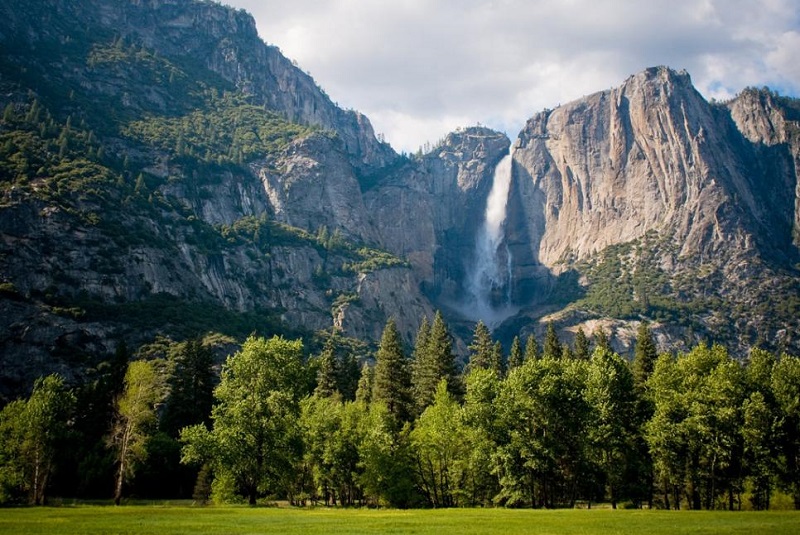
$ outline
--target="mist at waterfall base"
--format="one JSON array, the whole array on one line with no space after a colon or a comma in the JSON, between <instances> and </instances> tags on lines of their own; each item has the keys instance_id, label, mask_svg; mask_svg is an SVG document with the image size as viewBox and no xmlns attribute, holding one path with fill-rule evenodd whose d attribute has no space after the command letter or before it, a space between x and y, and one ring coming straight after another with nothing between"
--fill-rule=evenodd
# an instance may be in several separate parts
<instances>
[{"instance_id":1,"label":"mist at waterfall base","mask_svg":"<svg viewBox=\"0 0 800 535\"><path fill-rule=\"evenodd\" d=\"M464 316L475 321L481 320L491 328L498 326L506 319L519 311L519 307L514 307L510 300L512 257L504 238L504 229L506 218L506 210L513 168L513 159L510 151L495 167L491 191L488 196L483 223L477 234L473 261L467 272L465 284L466 299L459 308Z\"/></svg>"}]
</instances>

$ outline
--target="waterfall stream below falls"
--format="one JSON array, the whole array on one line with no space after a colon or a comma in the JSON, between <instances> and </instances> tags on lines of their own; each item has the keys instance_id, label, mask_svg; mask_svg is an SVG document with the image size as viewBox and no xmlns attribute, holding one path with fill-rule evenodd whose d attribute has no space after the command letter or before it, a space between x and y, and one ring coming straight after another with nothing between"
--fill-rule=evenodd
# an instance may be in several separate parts
<instances>
[{"instance_id":1,"label":"waterfall stream below falls","mask_svg":"<svg viewBox=\"0 0 800 535\"><path fill-rule=\"evenodd\" d=\"M473 260L467 271L465 285L467 300L462 309L465 315L471 319L482 320L488 327L495 327L519 310L511 305L512 259L505 237L506 211L513 169L513 159L511 151L495 166L491 191L487 198L484 220L477 234Z\"/></svg>"}]
</instances>

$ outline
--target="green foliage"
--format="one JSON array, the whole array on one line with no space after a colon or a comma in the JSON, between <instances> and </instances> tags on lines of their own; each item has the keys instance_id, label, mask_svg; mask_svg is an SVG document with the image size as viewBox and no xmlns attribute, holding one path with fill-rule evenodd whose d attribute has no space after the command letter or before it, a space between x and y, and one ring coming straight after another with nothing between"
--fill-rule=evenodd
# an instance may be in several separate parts
<instances>
[{"instance_id":1,"label":"green foliage","mask_svg":"<svg viewBox=\"0 0 800 535\"><path fill-rule=\"evenodd\" d=\"M188 426L203 423L208 424L212 406L214 385L213 356L210 347L203 344L200 338L193 338L174 345L170 350L169 357L172 370L168 380L169 391L159 423L161 429L173 438L177 438L181 429Z\"/></svg>"},{"instance_id":2,"label":"green foliage","mask_svg":"<svg viewBox=\"0 0 800 535\"><path fill-rule=\"evenodd\" d=\"M255 504L258 496L280 491L291 492L294 481L293 471L301 452L301 438L299 424L299 402L305 386L302 365L302 343L277 337L269 339L250 337L238 352L228 358L222 372L221 382L214 392L216 402L211 417L213 425L210 431L203 425L188 427L181 432L181 439L184 443L183 461L189 463L211 463L216 478L233 483L235 493L246 496L250 504Z\"/></svg>"},{"instance_id":3,"label":"green foliage","mask_svg":"<svg viewBox=\"0 0 800 535\"><path fill-rule=\"evenodd\" d=\"M474 331L472 344L468 348L470 352L468 367L469 370L476 369L488 369L491 367L494 349L491 334L488 328L482 321L478 321Z\"/></svg>"},{"instance_id":4,"label":"green foliage","mask_svg":"<svg viewBox=\"0 0 800 535\"><path fill-rule=\"evenodd\" d=\"M101 319L123 323L135 331L168 330L176 335L190 337L202 332L215 331L236 337L243 337L254 332L267 335L278 332L289 333L293 331L282 324L273 311L234 312L214 302L197 302L187 301L170 294L156 293L137 301L126 302L117 304L90 298L81 298L74 300L74 304L86 311L86 320Z\"/></svg>"},{"instance_id":5,"label":"green foliage","mask_svg":"<svg viewBox=\"0 0 800 535\"><path fill-rule=\"evenodd\" d=\"M659 237L657 233L651 232L640 240L608 247L594 260L577 264L576 269L587 277L588 283L585 296L575 303L603 315L627 319L637 319L641 316L647 316L661 321L682 322L708 305L702 296L707 295L706 287L710 284L707 273L688 274L677 278L668 276L661 265L661 254L674 254L669 245Z\"/></svg>"},{"instance_id":6,"label":"green foliage","mask_svg":"<svg viewBox=\"0 0 800 535\"><path fill-rule=\"evenodd\" d=\"M635 382L638 388L643 388L652 373L655 362L657 358L657 351L648 322L642 321L638 329L633 364L633 372Z\"/></svg>"},{"instance_id":7,"label":"green foliage","mask_svg":"<svg viewBox=\"0 0 800 535\"><path fill-rule=\"evenodd\" d=\"M36 380L31 397L26 400L18 400L7 405L0 413L0 504L9 502L26 494L29 504L44 505L49 479L55 468L54 463L58 449L64 446L76 400L74 394L65 387L63 379L55 374Z\"/></svg>"},{"instance_id":8,"label":"green foliage","mask_svg":"<svg viewBox=\"0 0 800 535\"><path fill-rule=\"evenodd\" d=\"M452 339L441 313L437 312L429 329L423 330L423 326L427 326L427 321L421 325L414 353L415 357L412 378L412 387L413 399L416 406L417 414L421 414L424 409L432 402L439 382L443 379L447 380L449 391L455 396L459 398L462 392L460 379L458 375L452 345Z\"/></svg>"},{"instance_id":9,"label":"green foliage","mask_svg":"<svg viewBox=\"0 0 800 535\"><path fill-rule=\"evenodd\" d=\"M590 357L590 353L589 342L582 328L580 326L576 333L574 341L574 354L575 358L582 360L586 360Z\"/></svg>"},{"instance_id":10,"label":"green foliage","mask_svg":"<svg viewBox=\"0 0 800 535\"><path fill-rule=\"evenodd\" d=\"M635 445L638 432L636 416L636 398L634 390L634 379L627 363L620 356L598 347L592 356L587 375L585 397L591 412L591 423L588 427L588 437L591 460L598 466L604 478L608 496L614 509L621 498L626 497L625 478L636 461L633 457L637 452Z\"/></svg>"},{"instance_id":11,"label":"green foliage","mask_svg":"<svg viewBox=\"0 0 800 535\"><path fill-rule=\"evenodd\" d=\"M650 447L657 479L664 493L665 507L672 500L673 507L679 508L682 495L687 495L691 509L712 508L722 493L739 484L734 474L740 474L741 452L741 406L744 400L744 385L742 369L721 346L708 347L701 345L675 360L665 354L660 357L648 382L654 401L654 415L646 426L645 436Z\"/></svg>"},{"instance_id":12,"label":"green foliage","mask_svg":"<svg viewBox=\"0 0 800 535\"><path fill-rule=\"evenodd\" d=\"M414 429L411 433L411 442L417 462L415 464L418 484L428 503L434 507L450 507L459 504L459 496L462 492L467 478L467 461L470 451L470 444L465 426L462 421L462 412L458 402L448 391L446 379L442 379L437 387L433 403L420 416Z\"/></svg>"},{"instance_id":13,"label":"green foliage","mask_svg":"<svg viewBox=\"0 0 800 535\"><path fill-rule=\"evenodd\" d=\"M210 92L205 95L206 102L204 107L181 117L154 116L144 120L131 121L122 130L126 136L154 147L171 152L176 157L190 156L207 162L226 163L240 166L259 158L274 157L294 140L312 134L312 128L289 122L277 114L250 103L245 95L225 92L221 96Z\"/></svg>"},{"instance_id":14,"label":"green foliage","mask_svg":"<svg viewBox=\"0 0 800 535\"><path fill-rule=\"evenodd\" d=\"M375 355L376 363L371 400L373 404L380 403L385 405L390 415L396 419L396 425L401 426L403 422L408 421L411 414L410 381L408 360L403 349L402 342L394 320L390 318L384 329L378 350Z\"/></svg>"},{"instance_id":15,"label":"green foliage","mask_svg":"<svg viewBox=\"0 0 800 535\"><path fill-rule=\"evenodd\" d=\"M543 357L547 359L555 359L561 357L562 353L562 345L555 330L555 328L551 321L547 325L543 353Z\"/></svg>"},{"instance_id":16,"label":"green foliage","mask_svg":"<svg viewBox=\"0 0 800 535\"><path fill-rule=\"evenodd\" d=\"M156 408L163 400L166 393L164 376L157 369L154 363L149 361L134 361L129 364L125 376L123 393L116 403L117 413L109 442L116 455L117 469L114 500L118 506L122 498L124 484L130 480L138 466L146 459L148 452L146 446L149 438L157 423Z\"/></svg>"},{"instance_id":17,"label":"green foliage","mask_svg":"<svg viewBox=\"0 0 800 535\"><path fill-rule=\"evenodd\" d=\"M524 358L524 356L519 336L515 336L512 341L512 343L508 360L508 368L509 370L513 369L522 365Z\"/></svg>"},{"instance_id":18,"label":"green foliage","mask_svg":"<svg viewBox=\"0 0 800 535\"><path fill-rule=\"evenodd\" d=\"M388 252L366 247L361 247L354 250L350 250L349 255L354 261L343 264L342 270L346 272L361 273L368 273L382 269L386 269L396 267L404 267L406 268L410 266L407 261L403 260Z\"/></svg>"},{"instance_id":19,"label":"green foliage","mask_svg":"<svg viewBox=\"0 0 800 535\"><path fill-rule=\"evenodd\" d=\"M502 430L497 440L496 467L501 490L495 498L496 503L508 506L553 506L557 504L571 504L577 499L578 483L588 475L585 466L587 459L587 427L589 408L583 395L586 378L586 361L544 358L535 360L526 360L522 366L511 371L501 386L496 400L498 428Z\"/></svg>"}]
</instances>

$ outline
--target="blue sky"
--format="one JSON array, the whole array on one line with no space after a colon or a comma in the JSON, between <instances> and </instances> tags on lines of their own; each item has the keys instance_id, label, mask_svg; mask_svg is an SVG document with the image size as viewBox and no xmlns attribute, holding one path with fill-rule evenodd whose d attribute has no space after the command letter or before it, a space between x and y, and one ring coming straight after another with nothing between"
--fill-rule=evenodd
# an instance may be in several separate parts
<instances>
[{"instance_id":1,"label":"blue sky","mask_svg":"<svg viewBox=\"0 0 800 535\"><path fill-rule=\"evenodd\" d=\"M664 65L689 71L696 87L708 98L728 99L747 86L769 86L786 95L800 96L800 0L392 0L224 0L227 4L247 10L255 17L261 39L277 47L312 75L338 105L364 112L395 149L413 152L426 141L435 142L456 128L480 123L506 132L513 138L532 114L598 91L620 85L628 76L651 66Z\"/></svg>"}]
</instances>

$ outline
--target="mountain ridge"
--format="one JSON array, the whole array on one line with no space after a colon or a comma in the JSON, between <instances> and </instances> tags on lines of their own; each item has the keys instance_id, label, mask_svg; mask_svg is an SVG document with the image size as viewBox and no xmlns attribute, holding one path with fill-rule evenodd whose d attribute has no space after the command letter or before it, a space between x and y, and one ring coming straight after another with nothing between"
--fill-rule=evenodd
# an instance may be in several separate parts
<instances>
[{"instance_id":1,"label":"mountain ridge","mask_svg":"<svg viewBox=\"0 0 800 535\"><path fill-rule=\"evenodd\" d=\"M73 375L105 358L121 338L138 345L162 333L180 338L215 328L239 337L252 330L305 335L335 328L347 336L375 342L386 320L393 316L405 341L411 343L422 318L444 309L462 351L472 325L458 314L494 169L513 144L514 164L505 230L513 277L509 294L521 312L496 329L501 338L541 332L553 320L567 340L578 327L611 326L615 348L628 350L638 321L651 320L664 350L704 338L724 342L741 355L753 343L797 351L799 193L797 174L800 150L797 101L762 90L747 90L728 103L708 103L693 87L688 74L659 66L631 76L618 87L534 115L516 139L480 126L451 133L427 154L407 158L376 138L366 116L338 108L304 72L259 39L251 16L215 3L186 0L40 1L0 5L0 44L12 51L0 61L0 104L6 110L0 129L0 238L2 390L10 393L47 370Z\"/></svg>"}]
</instances>

